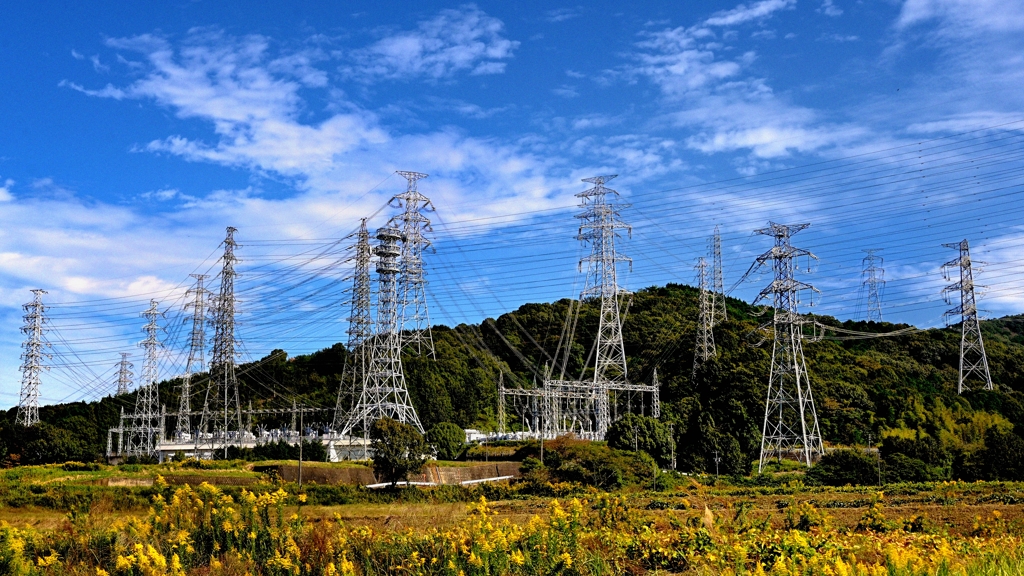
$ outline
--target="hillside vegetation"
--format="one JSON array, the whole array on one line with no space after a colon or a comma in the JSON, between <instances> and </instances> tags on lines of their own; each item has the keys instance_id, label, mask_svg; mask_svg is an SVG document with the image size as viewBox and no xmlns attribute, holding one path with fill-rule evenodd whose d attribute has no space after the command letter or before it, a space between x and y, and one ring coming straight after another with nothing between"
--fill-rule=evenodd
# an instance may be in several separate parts
<instances>
[{"instance_id":1,"label":"hillside vegetation","mask_svg":"<svg viewBox=\"0 0 1024 576\"><path fill-rule=\"evenodd\" d=\"M996 391L956 394L960 334L958 327L922 331L895 337L842 341L807 342L805 350L821 428L826 444L858 446L879 442L887 473L894 480L922 480L1020 477L1024 426L1024 317L1014 316L981 323ZM761 344L757 326L769 317L740 300L728 299L728 320L715 328L718 357L692 379L697 290L688 286L672 285L643 289L632 296L623 328L631 381L649 383L656 368L661 385L662 420L674 423L678 469L685 471L714 471L713 453L719 451L721 473L747 473L759 447L770 358L770 343ZM570 300L529 305L478 325L436 326L433 330L437 358L405 357L405 368L411 396L425 428L444 421L486 430L495 429L498 373L504 372L506 386L525 386L555 356ZM43 425L12 435L15 408L4 417L0 455L13 464L98 459L106 449L107 429L115 425L121 408L130 413L134 406L134 394L40 408ZM239 367L243 402L252 397L254 407L287 407L297 398L308 405L334 406L346 357L344 346L337 344L316 353L290 358L280 349L258 362ZM580 312L576 342L569 356L569 375L581 372L597 327L597 306L587 303ZM866 332L889 332L907 326L884 323L841 322L825 317L820 322ZM161 401L171 409L178 405L176 382L160 384ZM987 456L998 452L1002 457L996 462ZM265 426L287 423L263 420Z\"/></svg>"}]
</instances>

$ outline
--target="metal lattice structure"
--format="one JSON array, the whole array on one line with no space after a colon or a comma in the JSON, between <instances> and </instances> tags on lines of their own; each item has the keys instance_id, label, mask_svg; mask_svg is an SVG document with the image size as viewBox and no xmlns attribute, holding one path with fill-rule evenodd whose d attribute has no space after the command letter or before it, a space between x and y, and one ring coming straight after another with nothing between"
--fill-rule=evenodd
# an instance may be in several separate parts
<instances>
[{"instance_id":1,"label":"metal lattice structure","mask_svg":"<svg viewBox=\"0 0 1024 576\"><path fill-rule=\"evenodd\" d=\"M411 425L424 432L407 390L401 358L402 340L400 331L398 277L401 271L399 260L402 254L401 243L404 235L399 228L390 225L378 229L375 235L378 243L373 252L377 258L376 269L378 276L377 319L376 333L373 338L364 386L357 404L349 415L348 421L342 430L341 435L352 435L359 430L365 436L374 421L386 417Z\"/></svg>"},{"instance_id":2,"label":"metal lattice structure","mask_svg":"<svg viewBox=\"0 0 1024 576\"><path fill-rule=\"evenodd\" d=\"M353 268L350 306L347 348L349 353L337 397L332 430L340 430L346 426L348 418L356 400L360 398L365 385L369 356L368 346L371 342L373 335L371 263L373 254L367 227L367 219L364 218L354 235L356 242L350 248L353 253L349 261L353 263Z\"/></svg>"},{"instance_id":3,"label":"metal lattice structure","mask_svg":"<svg viewBox=\"0 0 1024 576\"><path fill-rule=\"evenodd\" d=\"M196 453L207 447L211 452L222 447L226 455L228 446L240 444L245 438L245 431L240 404L236 367L237 359L235 329L236 300L234 294L234 284L237 273L235 269L238 260L234 253L238 245L234 238L237 229L228 226L223 244L224 250L221 260L220 285L218 295L213 299L212 316L214 327L214 340L211 353L210 376L199 429L196 435Z\"/></svg>"},{"instance_id":4,"label":"metal lattice structure","mask_svg":"<svg viewBox=\"0 0 1024 576\"><path fill-rule=\"evenodd\" d=\"M794 457L809 466L825 452L823 445L802 346L804 321L798 310L800 293L807 291L816 292L815 287L796 279L796 258L816 259L812 252L791 246L791 236L806 228L810 224L784 225L770 222L768 227L754 231L758 234L770 236L774 239L774 247L758 257L751 270L771 265L774 281L760 292L754 303L769 301L774 314L770 327L773 336L773 349L759 463L759 473L769 460Z\"/></svg>"},{"instance_id":5,"label":"metal lattice structure","mask_svg":"<svg viewBox=\"0 0 1024 576\"><path fill-rule=\"evenodd\" d=\"M27 337L22 345L21 364L20 369L22 376L16 423L25 426L32 426L39 422L39 392L42 371L44 371L43 360L50 357L45 351L48 346L43 337L45 331L44 326L46 322L45 313L46 308L42 301L42 295L48 293L41 289L32 289L33 300L22 307L26 313L23 318L25 323L21 330Z\"/></svg>"},{"instance_id":6,"label":"metal lattice structure","mask_svg":"<svg viewBox=\"0 0 1024 576\"><path fill-rule=\"evenodd\" d=\"M161 412L159 404L158 377L158 353L162 346L158 338L159 325L157 321L161 314L156 300L151 300L149 308L141 314L148 321L142 329L147 338L138 344L144 351L144 355L140 378L141 384L137 391L135 409L129 420L130 424L124 431L126 435L123 449L125 454L137 456L153 454L163 435Z\"/></svg>"},{"instance_id":7,"label":"metal lattice structure","mask_svg":"<svg viewBox=\"0 0 1024 576\"><path fill-rule=\"evenodd\" d=\"M193 431L191 423L191 382L194 375L205 371L205 348L206 344L205 329L207 320L206 315L206 307L209 296L209 292L205 287L206 274L190 274L195 280L194 286L187 291L186 297L192 296L193 300L186 304L186 309L191 310L191 320L192 326L189 337L189 354L187 359L185 372L182 377L175 433L176 441L183 442L190 440Z\"/></svg>"},{"instance_id":8,"label":"metal lattice structure","mask_svg":"<svg viewBox=\"0 0 1024 576\"><path fill-rule=\"evenodd\" d=\"M121 352L121 359L118 364L117 389L116 395L121 395L126 394L132 389L134 374L131 369L135 367L128 359L131 353Z\"/></svg>"},{"instance_id":9,"label":"metal lattice structure","mask_svg":"<svg viewBox=\"0 0 1024 576\"><path fill-rule=\"evenodd\" d=\"M697 374L701 366L716 355L716 349L713 334L713 328L715 319L714 300L713 294L708 285L708 265L706 259L701 256L695 268L698 272L698 281L699 287L697 333L693 367L691 381L695 382Z\"/></svg>"},{"instance_id":10,"label":"metal lattice structure","mask_svg":"<svg viewBox=\"0 0 1024 576\"><path fill-rule=\"evenodd\" d=\"M863 250L868 255L862 260L863 268L863 284L866 294L866 321L882 322L881 301L881 295L884 290L885 283L884 276L884 270L881 266L883 258L877 254L878 249Z\"/></svg>"},{"instance_id":11,"label":"metal lattice structure","mask_svg":"<svg viewBox=\"0 0 1024 576\"><path fill-rule=\"evenodd\" d=\"M712 285L711 289L712 295L712 327L727 320L727 312L726 308L722 258L721 247L721 237L719 227L717 224L709 243L710 253L712 261Z\"/></svg>"},{"instance_id":12,"label":"metal lattice structure","mask_svg":"<svg viewBox=\"0 0 1024 576\"><path fill-rule=\"evenodd\" d=\"M584 301L598 300L600 307L599 325L592 351L593 363L585 367L579 380L565 380L565 363L561 368L560 378L554 380L547 371L541 387L523 388L500 387L499 421L508 418L504 412L510 408L516 411L528 435L550 437L571 433L586 438L603 439L620 405L628 412L633 412L632 399L637 395L641 396L640 411L645 412L648 398L652 417L660 416L659 386L629 383L624 343L622 337L621 299L629 293L618 285L618 265L632 262L629 258L617 253L615 241L619 236L618 230L631 231L631 227L620 219L620 211L626 206L608 201L619 193L604 185L616 175L582 179L594 187L575 195L581 199L582 212L576 215L581 224L576 239L591 246L591 253L580 260L580 269L586 264L586 281L576 308L577 314ZM573 334L569 327L565 351L571 350ZM576 323L567 318L567 327Z\"/></svg>"},{"instance_id":13,"label":"metal lattice structure","mask_svg":"<svg viewBox=\"0 0 1024 576\"><path fill-rule=\"evenodd\" d=\"M955 301L951 298L950 293L959 293L959 303L945 313L948 325L950 317L960 316L962 332L960 351L960 361L957 391L961 394L966 390L970 390L966 383L970 379L980 379L985 390L994 390L980 327L976 302L972 260L970 255L968 240L965 239L957 243L943 244L944 247L958 250L958 257L944 264L943 269L945 278L952 283L943 289L943 295L949 305L953 305ZM955 275L950 272L953 268L959 270L959 278L954 282Z\"/></svg>"},{"instance_id":14,"label":"metal lattice structure","mask_svg":"<svg viewBox=\"0 0 1024 576\"><path fill-rule=\"evenodd\" d=\"M428 198L418 191L418 181L429 176L422 173L406 171L396 172L407 180L407 190L393 198L404 211L391 219L388 226L400 228L403 238L400 261L400 274L398 282L399 300L399 330L403 340L403 348L418 354L426 353L433 357L434 351L425 291L426 283L422 254L432 246L427 235L432 232L431 223L424 213L434 211L434 207Z\"/></svg>"}]
</instances>

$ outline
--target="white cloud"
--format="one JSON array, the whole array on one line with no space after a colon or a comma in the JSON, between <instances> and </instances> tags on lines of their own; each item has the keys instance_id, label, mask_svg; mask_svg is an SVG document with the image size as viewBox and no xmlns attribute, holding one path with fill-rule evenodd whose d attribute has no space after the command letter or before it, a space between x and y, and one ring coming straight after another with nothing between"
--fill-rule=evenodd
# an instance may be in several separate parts
<instances>
[{"instance_id":1,"label":"white cloud","mask_svg":"<svg viewBox=\"0 0 1024 576\"><path fill-rule=\"evenodd\" d=\"M837 17L842 15L844 11L840 8L835 5L833 0L823 0L822 5L817 11L831 17Z\"/></svg>"},{"instance_id":2,"label":"white cloud","mask_svg":"<svg viewBox=\"0 0 1024 576\"><path fill-rule=\"evenodd\" d=\"M77 60L82 60L86 57L80 53L73 49L71 51L71 56Z\"/></svg>"},{"instance_id":3,"label":"white cloud","mask_svg":"<svg viewBox=\"0 0 1024 576\"><path fill-rule=\"evenodd\" d=\"M11 189L15 183L15 181L9 178L4 181L4 184L0 188L0 202L8 202L14 199Z\"/></svg>"},{"instance_id":4,"label":"white cloud","mask_svg":"<svg viewBox=\"0 0 1024 576\"><path fill-rule=\"evenodd\" d=\"M860 40L859 36L855 35L847 35L835 33L829 34L823 34L817 39L820 41L828 41L840 43L850 42L854 42Z\"/></svg>"},{"instance_id":5,"label":"white cloud","mask_svg":"<svg viewBox=\"0 0 1024 576\"><path fill-rule=\"evenodd\" d=\"M546 21L554 23L560 22L572 19L580 16L580 9L562 8L547 11L544 18Z\"/></svg>"},{"instance_id":6,"label":"white cloud","mask_svg":"<svg viewBox=\"0 0 1024 576\"><path fill-rule=\"evenodd\" d=\"M757 58L756 52L736 50L736 37L728 27L766 18L781 10L792 8L793 1L767 0L720 13L693 26L671 28L645 33L633 55L635 64L621 73L630 79L643 78L659 87L664 99L665 114L675 125L694 131L685 141L688 147L708 154L749 150L753 159L750 165L738 167L742 172L760 164L757 159L781 157L796 152L812 152L861 136L865 131L854 127L828 125L817 111L792 104L775 93L766 80L753 75L751 69ZM713 31L712 25L727 29Z\"/></svg>"},{"instance_id":7,"label":"white cloud","mask_svg":"<svg viewBox=\"0 0 1024 576\"><path fill-rule=\"evenodd\" d=\"M322 221L324 214L336 213L353 221L361 211L372 212L395 191L388 187L366 194L394 169L415 169L432 174L423 189L459 211L450 218L519 212L550 207L565 200L551 198L552 188L564 182L547 176L552 171L568 172L561 160L516 145L469 137L456 130L401 134L386 127L377 116L347 101L335 99L330 116L311 124L300 121L308 103L298 92L305 86L320 83L313 57L278 56L268 40L260 36L230 37L217 30L199 30L174 46L165 38L151 34L107 41L111 47L141 54L146 66L133 84L105 91L80 90L92 96L150 100L184 118L198 119L213 127L213 138L204 140L174 134L139 146L138 150L241 168L284 179L298 190L293 197L276 200L263 199L256 190L219 192L199 198L174 197L183 211L169 215L175 219L202 213L204 222L224 218L281 228L274 233L310 237L309 221ZM481 118L494 113L471 104L456 103L460 113ZM487 21L487 17L473 9L463 9L462 13ZM339 207L355 202L355 206L343 210Z\"/></svg>"},{"instance_id":8,"label":"white cloud","mask_svg":"<svg viewBox=\"0 0 1024 576\"><path fill-rule=\"evenodd\" d=\"M980 30L995 32L1024 31L1024 1L1020 0L907 0L902 7L897 26L904 28L924 23L933 20L939 20L944 33L953 36L973 35Z\"/></svg>"},{"instance_id":9,"label":"white cloud","mask_svg":"<svg viewBox=\"0 0 1024 576\"><path fill-rule=\"evenodd\" d=\"M789 9L795 6L797 0L762 0L749 5L741 4L733 9L717 13L703 22L707 26L733 26L751 21L765 18L780 10Z\"/></svg>"},{"instance_id":10,"label":"white cloud","mask_svg":"<svg viewBox=\"0 0 1024 576\"><path fill-rule=\"evenodd\" d=\"M99 90L87 89L76 83L66 80L62 80L57 86L70 88L90 96L108 98L112 98L118 100L124 99L127 95L124 91L110 84Z\"/></svg>"},{"instance_id":11,"label":"white cloud","mask_svg":"<svg viewBox=\"0 0 1024 576\"><path fill-rule=\"evenodd\" d=\"M579 92L574 86L568 85L563 85L559 87L552 89L552 93L563 98L575 98L579 96Z\"/></svg>"},{"instance_id":12,"label":"white cloud","mask_svg":"<svg viewBox=\"0 0 1024 576\"><path fill-rule=\"evenodd\" d=\"M111 69L106 65L101 62L98 55L93 55L90 59L94 69L97 72L107 72Z\"/></svg>"},{"instance_id":13,"label":"white cloud","mask_svg":"<svg viewBox=\"0 0 1024 576\"><path fill-rule=\"evenodd\" d=\"M367 48L356 50L351 54L354 64L341 68L348 75L361 80L429 78L440 79L449 77L457 72L468 71L474 74L498 74L504 72L507 61L520 44L502 36L504 25L500 20L490 16L471 4L457 10L449 9L443 10L434 18L420 23L416 30L400 32L386 36Z\"/></svg>"}]
</instances>

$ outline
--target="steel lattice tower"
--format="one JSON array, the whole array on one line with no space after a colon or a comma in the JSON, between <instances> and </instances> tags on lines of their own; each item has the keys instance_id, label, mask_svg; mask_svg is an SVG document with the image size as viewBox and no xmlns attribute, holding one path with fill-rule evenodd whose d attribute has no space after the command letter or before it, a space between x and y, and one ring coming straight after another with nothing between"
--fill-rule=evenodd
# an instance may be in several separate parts
<instances>
[{"instance_id":1,"label":"steel lattice tower","mask_svg":"<svg viewBox=\"0 0 1024 576\"><path fill-rule=\"evenodd\" d=\"M432 232L431 223L424 213L435 210L429 199L418 191L418 181L429 176L420 172L398 171L407 181L407 191L393 197L404 211L391 219L388 225L400 229L403 236L400 263L400 274L398 283L399 301L399 330L403 338L403 347L418 354L425 352L433 357L434 351L425 292L426 283L422 255L432 245L426 234Z\"/></svg>"},{"instance_id":2,"label":"steel lattice tower","mask_svg":"<svg viewBox=\"0 0 1024 576\"><path fill-rule=\"evenodd\" d=\"M399 330L399 312L398 276L401 271L399 259L402 254L401 243L403 235L399 227L385 226L376 231L377 246L372 250L377 257L376 271L378 275L377 328L372 345L365 382L359 401L349 416L348 422L342 431L342 435L349 435L359 428L366 434L370 425L378 419L386 417L415 426L421 432L425 432L409 397L406 386L401 358L402 342Z\"/></svg>"},{"instance_id":3,"label":"steel lattice tower","mask_svg":"<svg viewBox=\"0 0 1024 576\"><path fill-rule=\"evenodd\" d=\"M190 347L185 372L182 378L181 390L175 436L178 441L185 441L191 437L192 429L190 416L191 412L191 380L194 375L205 371L205 347L206 305L210 294L205 287L205 279L209 276L202 274L190 274L195 280L195 285L186 292L186 297L193 296L193 301L186 304L186 309L192 312L192 326L189 338Z\"/></svg>"},{"instance_id":4,"label":"steel lattice tower","mask_svg":"<svg viewBox=\"0 0 1024 576\"><path fill-rule=\"evenodd\" d=\"M696 266L700 291L698 302L697 336L691 382L695 382L697 372L702 365L716 355L716 349L713 334L713 329L715 312L713 308L714 304L713 296L708 285L708 266L706 258L700 257Z\"/></svg>"},{"instance_id":5,"label":"steel lattice tower","mask_svg":"<svg viewBox=\"0 0 1024 576\"><path fill-rule=\"evenodd\" d=\"M959 251L959 256L943 265L944 276L949 282L954 278L949 269L959 268L959 280L949 285L942 291L947 303L952 305L954 301L950 297L950 292L959 292L960 303L946 312L947 324L949 317L957 315L961 317L962 335L961 339L958 393L962 394L966 390L971 390L964 384L971 376L983 380L985 390L994 390L981 333L976 302L972 262L969 251L968 239L957 243L943 244L944 247L951 248Z\"/></svg>"},{"instance_id":6,"label":"steel lattice tower","mask_svg":"<svg viewBox=\"0 0 1024 576\"><path fill-rule=\"evenodd\" d=\"M754 232L774 238L774 247L757 258L751 269L762 267L770 262L774 276L773 282L759 293L754 303L770 300L774 312L772 324L773 340L772 362L767 396L759 465L759 473L768 460L794 454L809 467L824 451L802 347L802 319L798 310L800 291L816 291L812 285L797 280L795 259L799 257L816 258L811 252L791 246L792 235L806 228L810 224L783 225L770 222L768 227Z\"/></svg>"},{"instance_id":7,"label":"steel lattice tower","mask_svg":"<svg viewBox=\"0 0 1024 576\"><path fill-rule=\"evenodd\" d=\"M39 391L44 358L50 358L44 349L49 345L43 340L46 307L42 302L42 295L48 293L41 289L32 289L33 300L23 306L25 323L21 330L27 337L22 346L24 351L21 355L22 363L20 367L22 379L16 423L25 426L32 426L39 422Z\"/></svg>"},{"instance_id":8,"label":"steel lattice tower","mask_svg":"<svg viewBox=\"0 0 1024 576\"><path fill-rule=\"evenodd\" d=\"M727 319L723 273L720 230L718 225L715 225L714 233L710 241L710 250L712 261L712 277L713 281L712 292L712 326L719 324Z\"/></svg>"},{"instance_id":9,"label":"steel lattice tower","mask_svg":"<svg viewBox=\"0 0 1024 576\"><path fill-rule=\"evenodd\" d=\"M218 295L214 298L211 312L215 331L210 364L210 377L199 432L197 436L197 451L200 446L207 445L212 450L221 445L227 454L229 444L241 442L244 430L241 412L236 371L235 309L234 282L237 275L235 268L238 260L233 253L238 246L234 238L236 228L228 227L223 245L222 268L220 275L220 286Z\"/></svg>"},{"instance_id":10,"label":"steel lattice tower","mask_svg":"<svg viewBox=\"0 0 1024 576\"><path fill-rule=\"evenodd\" d=\"M127 394L132 387L134 375L131 370L134 366L128 359L131 353L122 352L120 361L118 366L117 395Z\"/></svg>"},{"instance_id":11,"label":"steel lattice tower","mask_svg":"<svg viewBox=\"0 0 1024 576\"><path fill-rule=\"evenodd\" d=\"M365 217L354 235L356 242L349 248L354 252L349 261L353 263L353 267L351 295L347 347L349 354L339 388L332 430L338 431L347 425L350 410L355 402L362 394L366 379L368 356L367 352L373 336L371 263L373 254Z\"/></svg>"},{"instance_id":12,"label":"steel lattice tower","mask_svg":"<svg viewBox=\"0 0 1024 576\"><path fill-rule=\"evenodd\" d=\"M881 294L885 287L884 270L881 266L883 258L877 255L878 249L863 250L868 255L862 260L863 268L862 277L864 278L863 283L867 296L866 321L882 322L881 303Z\"/></svg>"},{"instance_id":13,"label":"steel lattice tower","mask_svg":"<svg viewBox=\"0 0 1024 576\"><path fill-rule=\"evenodd\" d=\"M148 336L138 345L145 350L141 374L141 384L137 390L135 410L131 418L131 426L128 431L126 453L130 455L144 455L153 453L162 436L159 402L158 379L158 352L162 345L158 338L159 327L157 321L160 314L157 300L150 300L150 307L141 314L147 321L142 331Z\"/></svg>"},{"instance_id":14,"label":"steel lattice tower","mask_svg":"<svg viewBox=\"0 0 1024 576\"><path fill-rule=\"evenodd\" d=\"M577 239L592 246L591 254L580 260L580 266L587 264L586 283L581 298L599 298L601 307L598 331L595 343L593 385L596 396L595 409L596 414L595 433L602 439L612 421L609 411L608 393L610 384L627 382L627 370L620 311L620 296L629 294L617 284L617 267L620 262L632 263L630 258L616 254L615 240L618 235L617 230L624 229L631 234L631 227L620 220L620 211L625 205L608 202L608 194L618 195L617 191L605 187L605 183L617 176L609 175L582 179L595 186L575 195L580 198L583 211L576 216L581 221Z\"/></svg>"}]
</instances>

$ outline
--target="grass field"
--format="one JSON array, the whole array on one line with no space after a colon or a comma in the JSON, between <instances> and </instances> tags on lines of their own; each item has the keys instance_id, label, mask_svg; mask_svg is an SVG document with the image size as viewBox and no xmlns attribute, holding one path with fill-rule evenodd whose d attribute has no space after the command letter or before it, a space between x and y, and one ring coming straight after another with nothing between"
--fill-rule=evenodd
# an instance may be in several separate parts
<instances>
[{"instance_id":1,"label":"grass field","mask_svg":"<svg viewBox=\"0 0 1024 576\"><path fill-rule=\"evenodd\" d=\"M767 485L678 476L664 490L605 493L575 485L450 487L389 491L275 483L248 468L188 470L199 478L250 477L251 486L166 485L162 476L176 471L162 465L70 471L61 466L19 468L0 472L0 495L8 499L0 509L0 574L178 575L257 574L277 575L380 574L778 574L1024 574L1024 483L935 483L833 488L803 486L798 479ZM151 479L153 486L104 486L114 479ZM8 497L23 493L38 496L37 502ZM340 493L348 503L336 504ZM62 491L75 497L56 497Z\"/></svg>"}]
</instances>

